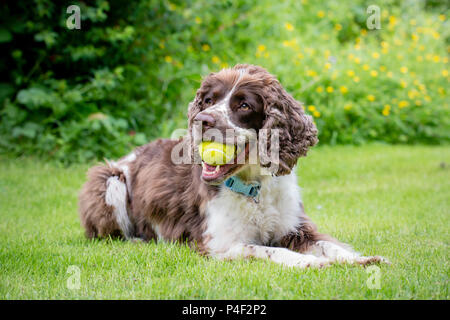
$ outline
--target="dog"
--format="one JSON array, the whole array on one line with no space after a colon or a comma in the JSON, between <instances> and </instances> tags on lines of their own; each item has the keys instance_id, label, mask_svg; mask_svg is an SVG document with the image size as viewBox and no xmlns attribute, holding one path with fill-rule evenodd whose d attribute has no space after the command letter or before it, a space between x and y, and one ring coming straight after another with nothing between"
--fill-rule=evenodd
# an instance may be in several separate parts
<instances>
[{"instance_id":1,"label":"dog","mask_svg":"<svg viewBox=\"0 0 450 320\"><path fill-rule=\"evenodd\" d=\"M346 263L364 265L388 261L379 255L366 257L328 235L320 233L305 213L297 182L296 169L297 160L307 154L308 149L318 143L317 130L311 116L306 115L301 103L297 101L285 90L277 79L262 67L243 64L208 75L203 81L188 109L188 130L180 139L160 139L136 148L133 152L117 161L110 161L90 169L79 197L79 214L88 238L122 237L129 240L186 242L201 254L224 260L246 258L266 259L285 266L302 268L327 266L333 263ZM216 141L217 136L226 132L234 134L231 138L225 137L221 142L241 146L232 161L214 166L199 159L198 144L202 141ZM269 156L258 152L253 162L249 162L252 151L261 146L263 142L277 147ZM212 129L216 134L215 139L205 138L205 134Z\"/></svg>"}]
</instances>

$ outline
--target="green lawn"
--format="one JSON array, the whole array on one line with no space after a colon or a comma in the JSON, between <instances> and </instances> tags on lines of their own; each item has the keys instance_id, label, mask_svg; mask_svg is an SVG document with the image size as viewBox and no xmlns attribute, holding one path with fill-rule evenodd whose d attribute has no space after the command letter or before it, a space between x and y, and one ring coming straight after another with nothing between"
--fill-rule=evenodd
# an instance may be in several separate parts
<instances>
[{"instance_id":1,"label":"green lawn","mask_svg":"<svg viewBox=\"0 0 450 320\"><path fill-rule=\"evenodd\" d=\"M29 159L0 158L0 299L202 299L448 299L449 261L450 147L400 146L371 145L364 147L326 147L314 148L307 158L300 160L298 170L306 211L318 225L320 230L351 244L364 255L383 255L391 261L392 265L379 265L380 289L371 289L366 285L371 273L359 266L335 265L328 268L303 270L285 268L266 261L248 260L221 262L201 257L186 247L167 244L137 244L118 241L89 241L84 238L77 215L77 194L85 178L86 164L65 168L56 164ZM80 271L80 289L69 289L73 277L68 266L77 266Z\"/></svg>"}]
</instances>

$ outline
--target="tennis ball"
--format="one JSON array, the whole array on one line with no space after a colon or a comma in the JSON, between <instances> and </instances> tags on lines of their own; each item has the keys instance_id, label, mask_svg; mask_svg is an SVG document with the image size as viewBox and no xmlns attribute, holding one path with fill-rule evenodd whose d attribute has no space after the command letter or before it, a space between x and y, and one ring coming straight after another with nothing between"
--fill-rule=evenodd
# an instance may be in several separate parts
<instances>
[{"instance_id":1,"label":"tennis ball","mask_svg":"<svg viewBox=\"0 0 450 320\"><path fill-rule=\"evenodd\" d=\"M201 157L203 161L210 165L215 166L225 164L233 159L235 155L236 147L232 145L223 144L215 142L210 142L202 141L199 146L199 152Z\"/></svg>"}]
</instances>

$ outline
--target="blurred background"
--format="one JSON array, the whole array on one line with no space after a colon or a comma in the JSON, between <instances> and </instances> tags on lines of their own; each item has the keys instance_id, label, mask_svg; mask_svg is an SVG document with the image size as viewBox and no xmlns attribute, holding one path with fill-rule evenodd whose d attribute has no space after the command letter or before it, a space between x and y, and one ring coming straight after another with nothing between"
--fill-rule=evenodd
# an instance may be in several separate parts
<instances>
[{"instance_id":1,"label":"blurred background","mask_svg":"<svg viewBox=\"0 0 450 320\"><path fill-rule=\"evenodd\" d=\"M306 112L312 115L319 129L320 144L364 144L370 142L401 144L442 144L450 141L449 90L449 70L448 57L450 49L449 1L421 1L314 1L310 0L164 1L147 0L135 1L71 1L24 0L1 2L0 45L2 58L0 64L0 152L15 156L36 155L47 159L56 159L66 164L121 156L135 147L157 137L169 137L174 129L186 127L187 107L205 75L239 63L259 64L273 73L296 99L303 102ZM74 4L80 6L81 29L67 28L67 7ZM380 29L369 30L367 26L367 7L374 4L379 7Z\"/></svg>"}]
</instances>

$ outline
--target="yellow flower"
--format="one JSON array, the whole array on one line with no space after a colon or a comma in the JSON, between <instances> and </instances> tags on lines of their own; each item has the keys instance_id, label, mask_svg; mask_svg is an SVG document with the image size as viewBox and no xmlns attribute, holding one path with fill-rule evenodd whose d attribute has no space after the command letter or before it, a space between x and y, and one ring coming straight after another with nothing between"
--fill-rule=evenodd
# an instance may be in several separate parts
<instances>
[{"instance_id":1,"label":"yellow flower","mask_svg":"<svg viewBox=\"0 0 450 320\"><path fill-rule=\"evenodd\" d=\"M433 57L433 61L437 63L440 62L440 57L436 55L434 56Z\"/></svg>"},{"instance_id":2,"label":"yellow flower","mask_svg":"<svg viewBox=\"0 0 450 320\"><path fill-rule=\"evenodd\" d=\"M340 24L336 24L334 27L335 30L338 31L342 30L342 25Z\"/></svg>"},{"instance_id":3,"label":"yellow flower","mask_svg":"<svg viewBox=\"0 0 450 320\"><path fill-rule=\"evenodd\" d=\"M443 87L439 87L438 89L438 93L442 95L446 94L445 93L445 91Z\"/></svg>"},{"instance_id":4,"label":"yellow flower","mask_svg":"<svg viewBox=\"0 0 450 320\"><path fill-rule=\"evenodd\" d=\"M415 103L415 105L420 106L422 105L422 102L420 100L416 100Z\"/></svg>"},{"instance_id":5,"label":"yellow flower","mask_svg":"<svg viewBox=\"0 0 450 320\"><path fill-rule=\"evenodd\" d=\"M399 108L404 108L409 106L409 102L405 100L401 100L398 104Z\"/></svg>"},{"instance_id":6,"label":"yellow flower","mask_svg":"<svg viewBox=\"0 0 450 320\"><path fill-rule=\"evenodd\" d=\"M344 106L344 110L348 110L347 111L351 109L352 107L352 105L351 104L347 104L345 105Z\"/></svg>"},{"instance_id":7,"label":"yellow flower","mask_svg":"<svg viewBox=\"0 0 450 320\"><path fill-rule=\"evenodd\" d=\"M258 52L262 52L266 50L266 46L262 44L260 44L259 46L258 44L257 50Z\"/></svg>"},{"instance_id":8,"label":"yellow flower","mask_svg":"<svg viewBox=\"0 0 450 320\"><path fill-rule=\"evenodd\" d=\"M327 69L327 70L331 68L331 64L330 63L326 63L325 65L325 69Z\"/></svg>"},{"instance_id":9,"label":"yellow flower","mask_svg":"<svg viewBox=\"0 0 450 320\"><path fill-rule=\"evenodd\" d=\"M421 84L419 85L418 86L419 90L423 92L426 92L426 86L422 84Z\"/></svg>"},{"instance_id":10,"label":"yellow flower","mask_svg":"<svg viewBox=\"0 0 450 320\"><path fill-rule=\"evenodd\" d=\"M395 16L390 16L389 19L389 25L391 26L395 26L397 24L397 20Z\"/></svg>"},{"instance_id":11,"label":"yellow flower","mask_svg":"<svg viewBox=\"0 0 450 320\"><path fill-rule=\"evenodd\" d=\"M353 60L354 59L354 55L353 54L349 54L348 57L349 60Z\"/></svg>"},{"instance_id":12,"label":"yellow flower","mask_svg":"<svg viewBox=\"0 0 450 320\"><path fill-rule=\"evenodd\" d=\"M419 55L419 56L416 57L416 59L418 62L422 62L423 61L423 57Z\"/></svg>"},{"instance_id":13,"label":"yellow flower","mask_svg":"<svg viewBox=\"0 0 450 320\"><path fill-rule=\"evenodd\" d=\"M372 56L374 59L378 59L380 56L378 52L374 52L373 54L372 52Z\"/></svg>"},{"instance_id":14,"label":"yellow flower","mask_svg":"<svg viewBox=\"0 0 450 320\"><path fill-rule=\"evenodd\" d=\"M167 63L171 63L173 60L171 56L165 56L165 58L164 58Z\"/></svg>"},{"instance_id":15,"label":"yellow flower","mask_svg":"<svg viewBox=\"0 0 450 320\"><path fill-rule=\"evenodd\" d=\"M307 70L307 76L313 77L317 76L317 73L313 70Z\"/></svg>"},{"instance_id":16,"label":"yellow flower","mask_svg":"<svg viewBox=\"0 0 450 320\"><path fill-rule=\"evenodd\" d=\"M321 113L318 111L314 111L313 114L314 117L316 118L320 117Z\"/></svg>"},{"instance_id":17,"label":"yellow flower","mask_svg":"<svg viewBox=\"0 0 450 320\"><path fill-rule=\"evenodd\" d=\"M304 58L304 55L302 53L298 53L297 56L297 58L302 59Z\"/></svg>"},{"instance_id":18,"label":"yellow flower","mask_svg":"<svg viewBox=\"0 0 450 320\"><path fill-rule=\"evenodd\" d=\"M314 105L310 105L309 107L308 105L308 110L312 112L316 111L316 109Z\"/></svg>"},{"instance_id":19,"label":"yellow flower","mask_svg":"<svg viewBox=\"0 0 450 320\"><path fill-rule=\"evenodd\" d=\"M360 62L361 62L359 58L356 57L354 60L354 61L356 64L360 64Z\"/></svg>"},{"instance_id":20,"label":"yellow flower","mask_svg":"<svg viewBox=\"0 0 450 320\"><path fill-rule=\"evenodd\" d=\"M406 88L407 86L407 84L405 80L402 80L401 79L400 84L402 88Z\"/></svg>"},{"instance_id":21,"label":"yellow flower","mask_svg":"<svg viewBox=\"0 0 450 320\"><path fill-rule=\"evenodd\" d=\"M412 34L411 37L414 42L417 42L419 40L419 36L415 34Z\"/></svg>"},{"instance_id":22,"label":"yellow flower","mask_svg":"<svg viewBox=\"0 0 450 320\"><path fill-rule=\"evenodd\" d=\"M361 31L361 35L365 36L367 34L367 30L366 29L362 29Z\"/></svg>"},{"instance_id":23,"label":"yellow flower","mask_svg":"<svg viewBox=\"0 0 450 320\"><path fill-rule=\"evenodd\" d=\"M373 77L377 77L378 76L378 72L376 70L372 70L370 73L371 76Z\"/></svg>"},{"instance_id":24,"label":"yellow flower","mask_svg":"<svg viewBox=\"0 0 450 320\"><path fill-rule=\"evenodd\" d=\"M382 110L382 113L384 116L388 116L390 113L391 106L387 104L383 107L385 108Z\"/></svg>"},{"instance_id":25,"label":"yellow flower","mask_svg":"<svg viewBox=\"0 0 450 320\"><path fill-rule=\"evenodd\" d=\"M432 35L434 39L439 39L440 38L440 34L438 32L434 31L432 31Z\"/></svg>"},{"instance_id":26,"label":"yellow flower","mask_svg":"<svg viewBox=\"0 0 450 320\"><path fill-rule=\"evenodd\" d=\"M222 62L221 64L221 68L223 69L228 68L228 64L226 62Z\"/></svg>"},{"instance_id":27,"label":"yellow flower","mask_svg":"<svg viewBox=\"0 0 450 320\"><path fill-rule=\"evenodd\" d=\"M354 83L355 82L359 82L360 80L361 79L357 76L353 78Z\"/></svg>"},{"instance_id":28,"label":"yellow flower","mask_svg":"<svg viewBox=\"0 0 450 320\"><path fill-rule=\"evenodd\" d=\"M203 44L202 47L203 51L209 51L210 50L210 46L207 44Z\"/></svg>"},{"instance_id":29,"label":"yellow flower","mask_svg":"<svg viewBox=\"0 0 450 320\"><path fill-rule=\"evenodd\" d=\"M389 52L388 48L382 48L381 52L384 54L387 54Z\"/></svg>"},{"instance_id":30,"label":"yellow flower","mask_svg":"<svg viewBox=\"0 0 450 320\"><path fill-rule=\"evenodd\" d=\"M317 15L319 18L323 18L325 16L325 12L321 10L319 11L318 11Z\"/></svg>"},{"instance_id":31,"label":"yellow flower","mask_svg":"<svg viewBox=\"0 0 450 320\"><path fill-rule=\"evenodd\" d=\"M394 39L394 44L398 46L401 46L403 43L404 42L397 38Z\"/></svg>"},{"instance_id":32,"label":"yellow flower","mask_svg":"<svg viewBox=\"0 0 450 320\"><path fill-rule=\"evenodd\" d=\"M419 92L417 90L413 89L414 90L409 90L408 92L408 96L411 100L415 98L419 95Z\"/></svg>"},{"instance_id":33,"label":"yellow flower","mask_svg":"<svg viewBox=\"0 0 450 320\"><path fill-rule=\"evenodd\" d=\"M444 21L445 21L446 18L444 14L440 14L439 16L439 20Z\"/></svg>"},{"instance_id":34,"label":"yellow flower","mask_svg":"<svg viewBox=\"0 0 450 320\"><path fill-rule=\"evenodd\" d=\"M443 69L441 73L443 77L447 77L449 74L448 70L444 69L444 71Z\"/></svg>"},{"instance_id":35,"label":"yellow flower","mask_svg":"<svg viewBox=\"0 0 450 320\"><path fill-rule=\"evenodd\" d=\"M294 26L290 23L285 23L285 26L286 30L291 31L295 30L294 29Z\"/></svg>"},{"instance_id":36,"label":"yellow flower","mask_svg":"<svg viewBox=\"0 0 450 320\"><path fill-rule=\"evenodd\" d=\"M408 68L404 66L400 68L400 71L405 74L406 73L408 72Z\"/></svg>"},{"instance_id":37,"label":"yellow flower","mask_svg":"<svg viewBox=\"0 0 450 320\"><path fill-rule=\"evenodd\" d=\"M220 58L216 56L213 56L212 58L212 62L216 64L219 64L220 62Z\"/></svg>"},{"instance_id":38,"label":"yellow flower","mask_svg":"<svg viewBox=\"0 0 450 320\"><path fill-rule=\"evenodd\" d=\"M393 76L393 74L390 70L388 73L387 71L387 76L390 78L394 77Z\"/></svg>"},{"instance_id":39,"label":"yellow flower","mask_svg":"<svg viewBox=\"0 0 450 320\"><path fill-rule=\"evenodd\" d=\"M355 72L353 70L349 70L348 72L347 70L347 74L349 77L353 77L355 74Z\"/></svg>"},{"instance_id":40,"label":"yellow flower","mask_svg":"<svg viewBox=\"0 0 450 320\"><path fill-rule=\"evenodd\" d=\"M328 93L332 93L334 91L333 87L329 86L326 88L326 90Z\"/></svg>"},{"instance_id":41,"label":"yellow flower","mask_svg":"<svg viewBox=\"0 0 450 320\"><path fill-rule=\"evenodd\" d=\"M341 85L340 90L342 94L346 94L348 92L348 88L344 86L342 86Z\"/></svg>"},{"instance_id":42,"label":"yellow flower","mask_svg":"<svg viewBox=\"0 0 450 320\"><path fill-rule=\"evenodd\" d=\"M318 93L322 93L324 90L322 86L320 86L316 88L316 92Z\"/></svg>"},{"instance_id":43,"label":"yellow flower","mask_svg":"<svg viewBox=\"0 0 450 320\"><path fill-rule=\"evenodd\" d=\"M379 67L379 69L381 72L385 72L386 71L386 67L382 65L382 66Z\"/></svg>"},{"instance_id":44,"label":"yellow flower","mask_svg":"<svg viewBox=\"0 0 450 320\"><path fill-rule=\"evenodd\" d=\"M370 69L369 65L365 64L363 65L363 69L367 71L368 70Z\"/></svg>"},{"instance_id":45,"label":"yellow flower","mask_svg":"<svg viewBox=\"0 0 450 320\"><path fill-rule=\"evenodd\" d=\"M367 97L368 100L372 102L375 101L375 96L371 94L370 93Z\"/></svg>"},{"instance_id":46,"label":"yellow flower","mask_svg":"<svg viewBox=\"0 0 450 320\"><path fill-rule=\"evenodd\" d=\"M431 97L427 95L423 98L428 102L431 101Z\"/></svg>"},{"instance_id":47,"label":"yellow flower","mask_svg":"<svg viewBox=\"0 0 450 320\"><path fill-rule=\"evenodd\" d=\"M203 20L199 17L195 17L195 22L198 24L200 24L202 21Z\"/></svg>"}]
</instances>

